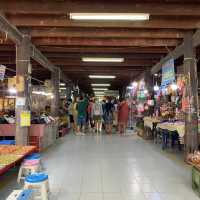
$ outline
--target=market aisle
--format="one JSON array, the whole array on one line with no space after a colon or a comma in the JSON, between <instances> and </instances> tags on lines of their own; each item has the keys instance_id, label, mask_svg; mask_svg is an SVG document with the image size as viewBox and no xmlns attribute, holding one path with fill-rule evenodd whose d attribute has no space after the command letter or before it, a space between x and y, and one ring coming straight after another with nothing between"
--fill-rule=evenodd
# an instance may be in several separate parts
<instances>
[{"instance_id":1,"label":"market aisle","mask_svg":"<svg viewBox=\"0 0 200 200\"><path fill-rule=\"evenodd\" d=\"M117 136L91 136L80 137L69 135L62 139L60 143L49 150L44 156L44 162L50 177L51 189L54 195L54 199L61 200L161 200L195 200L199 199L193 192L191 188L190 177L190 170L185 166L169 158L162 152L160 148L156 148L153 144L148 143L136 136L123 137Z\"/></svg>"}]
</instances>

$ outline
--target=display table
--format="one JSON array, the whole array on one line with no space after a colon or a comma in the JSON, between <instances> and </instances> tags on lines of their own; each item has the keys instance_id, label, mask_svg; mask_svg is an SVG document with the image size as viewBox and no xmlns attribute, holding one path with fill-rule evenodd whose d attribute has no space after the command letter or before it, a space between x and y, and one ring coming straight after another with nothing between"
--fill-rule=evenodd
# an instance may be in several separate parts
<instances>
[{"instance_id":1,"label":"display table","mask_svg":"<svg viewBox=\"0 0 200 200\"><path fill-rule=\"evenodd\" d=\"M58 133L58 124L55 122L51 122L53 123L45 124L32 124L29 129L29 144L32 145L37 146L39 152L40 151L44 149L54 143L56 139L56 137ZM7 136L11 136L15 137L16 131L16 125L14 124L0 124L0 136L4 136L3 137Z\"/></svg>"},{"instance_id":2,"label":"display table","mask_svg":"<svg viewBox=\"0 0 200 200\"><path fill-rule=\"evenodd\" d=\"M177 131L177 132L179 135L179 137L183 138L185 134L185 123L183 122L173 122L175 123L169 122L163 122L165 123L161 123L157 124L157 128L163 129L164 130L168 130L170 132Z\"/></svg>"},{"instance_id":3,"label":"display table","mask_svg":"<svg viewBox=\"0 0 200 200\"><path fill-rule=\"evenodd\" d=\"M159 124L160 120L154 117L145 117L143 118L144 122L144 131L143 138L146 139L153 139L155 137L156 127L156 126L158 122Z\"/></svg>"},{"instance_id":4,"label":"display table","mask_svg":"<svg viewBox=\"0 0 200 200\"><path fill-rule=\"evenodd\" d=\"M10 169L10 168L14 167L17 163L22 161L24 158L25 157L36 151L36 147L34 146L26 146L8 145L0 145L0 175L4 173Z\"/></svg>"},{"instance_id":5,"label":"display table","mask_svg":"<svg viewBox=\"0 0 200 200\"><path fill-rule=\"evenodd\" d=\"M16 125L14 124L0 124L0 136L15 136L16 129Z\"/></svg>"},{"instance_id":6,"label":"display table","mask_svg":"<svg viewBox=\"0 0 200 200\"><path fill-rule=\"evenodd\" d=\"M159 119L152 117L144 117L143 121L144 119L144 126L149 127L152 131L153 129L153 125L154 123L158 123L161 121Z\"/></svg>"}]
</instances>

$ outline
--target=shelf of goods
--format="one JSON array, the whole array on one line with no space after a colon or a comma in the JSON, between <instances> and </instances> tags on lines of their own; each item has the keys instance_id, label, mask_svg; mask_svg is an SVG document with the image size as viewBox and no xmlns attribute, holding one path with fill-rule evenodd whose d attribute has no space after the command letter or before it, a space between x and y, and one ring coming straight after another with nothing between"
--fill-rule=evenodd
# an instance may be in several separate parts
<instances>
[{"instance_id":1,"label":"shelf of goods","mask_svg":"<svg viewBox=\"0 0 200 200\"><path fill-rule=\"evenodd\" d=\"M19 162L23 160L23 158L32 153L36 151L36 147L34 146L26 146L8 145L0 145L0 175L4 173L9 170L9 169L13 167Z\"/></svg>"},{"instance_id":2,"label":"shelf of goods","mask_svg":"<svg viewBox=\"0 0 200 200\"><path fill-rule=\"evenodd\" d=\"M37 151L39 151L43 150L55 142L58 131L58 126L56 122L55 123L45 124L32 124L29 129L29 144L37 147ZM16 131L15 124L0 124L0 136L15 136Z\"/></svg>"}]
</instances>

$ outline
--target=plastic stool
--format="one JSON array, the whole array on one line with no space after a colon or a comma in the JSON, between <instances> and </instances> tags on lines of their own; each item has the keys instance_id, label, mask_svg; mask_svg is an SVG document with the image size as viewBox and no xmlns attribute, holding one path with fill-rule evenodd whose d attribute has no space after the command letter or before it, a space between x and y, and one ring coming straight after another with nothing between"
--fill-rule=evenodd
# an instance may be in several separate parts
<instances>
[{"instance_id":1,"label":"plastic stool","mask_svg":"<svg viewBox=\"0 0 200 200\"><path fill-rule=\"evenodd\" d=\"M13 190L13 192L8 196L6 200L17 200L17 199L20 195L23 190Z\"/></svg>"},{"instance_id":2,"label":"plastic stool","mask_svg":"<svg viewBox=\"0 0 200 200\"><path fill-rule=\"evenodd\" d=\"M25 158L24 161L35 160L39 160L41 168L43 167L42 164L41 159L41 155L38 153L34 153L30 155Z\"/></svg>"},{"instance_id":3,"label":"plastic stool","mask_svg":"<svg viewBox=\"0 0 200 200\"><path fill-rule=\"evenodd\" d=\"M19 170L17 181L19 184L20 182L20 181L25 179L26 176L37 172L40 172L41 168L39 161L32 162L28 161L30 162L25 162L21 164L21 166Z\"/></svg>"},{"instance_id":4,"label":"plastic stool","mask_svg":"<svg viewBox=\"0 0 200 200\"><path fill-rule=\"evenodd\" d=\"M25 160L37 159L41 159L41 155L38 153L34 153L30 155L25 158Z\"/></svg>"},{"instance_id":5,"label":"plastic stool","mask_svg":"<svg viewBox=\"0 0 200 200\"><path fill-rule=\"evenodd\" d=\"M25 182L24 189L33 189L34 193L34 198L37 199L44 200L48 200L49 188L48 175L44 173L36 173L29 175L25 178Z\"/></svg>"},{"instance_id":6,"label":"plastic stool","mask_svg":"<svg viewBox=\"0 0 200 200\"><path fill-rule=\"evenodd\" d=\"M33 200L33 190L27 189L28 190L23 190L18 197L17 200Z\"/></svg>"}]
</instances>

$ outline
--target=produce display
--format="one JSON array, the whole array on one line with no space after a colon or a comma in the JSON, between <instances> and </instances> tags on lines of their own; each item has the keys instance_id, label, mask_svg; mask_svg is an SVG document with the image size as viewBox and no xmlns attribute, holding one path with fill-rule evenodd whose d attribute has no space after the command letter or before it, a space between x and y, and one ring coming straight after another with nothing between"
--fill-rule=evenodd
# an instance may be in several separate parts
<instances>
[{"instance_id":1,"label":"produce display","mask_svg":"<svg viewBox=\"0 0 200 200\"><path fill-rule=\"evenodd\" d=\"M20 158L20 156L18 155L6 154L8 155L0 155L0 165L8 165L14 162Z\"/></svg>"},{"instance_id":2,"label":"produce display","mask_svg":"<svg viewBox=\"0 0 200 200\"><path fill-rule=\"evenodd\" d=\"M16 150L14 150L13 154L18 155L23 155L28 153L34 149L36 147L32 146L17 146Z\"/></svg>"},{"instance_id":3,"label":"produce display","mask_svg":"<svg viewBox=\"0 0 200 200\"><path fill-rule=\"evenodd\" d=\"M17 155L22 155L26 154L34 149L34 147L32 146L25 146L9 145L0 145L0 155L10 154Z\"/></svg>"},{"instance_id":4,"label":"produce display","mask_svg":"<svg viewBox=\"0 0 200 200\"><path fill-rule=\"evenodd\" d=\"M34 151L36 147L32 146L26 146L8 145L0 145L0 174L4 173L6 171L13 166L14 166L14 164L22 159L26 156Z\"/></svg>"}]
</instances>

